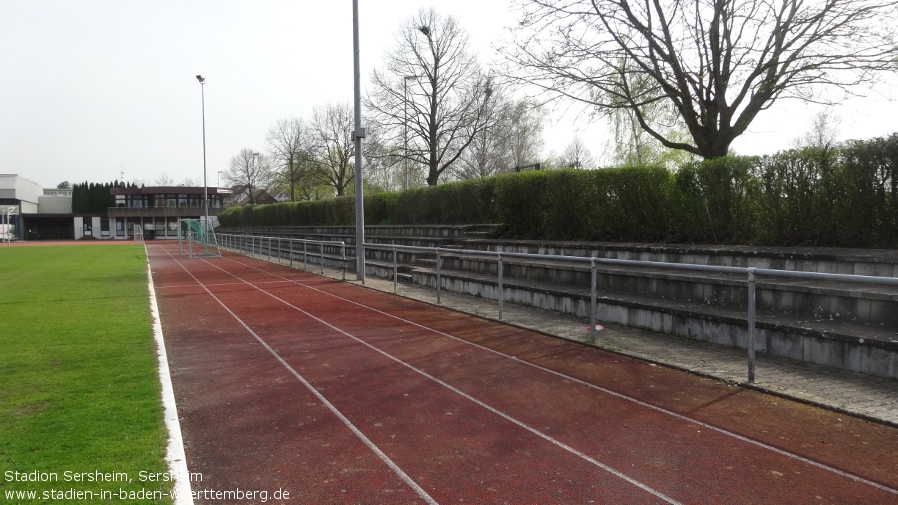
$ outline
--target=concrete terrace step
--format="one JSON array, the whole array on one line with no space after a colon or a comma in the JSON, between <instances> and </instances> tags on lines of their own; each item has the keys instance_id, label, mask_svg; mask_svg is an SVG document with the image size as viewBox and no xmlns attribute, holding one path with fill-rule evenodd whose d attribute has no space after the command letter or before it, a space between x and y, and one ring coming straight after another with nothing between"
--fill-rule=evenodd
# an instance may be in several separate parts
<instances>
[{"instance_id":1,"label":"concrete terrace step","mask_svg":"<svg viewBox=\"0 0 898 505\"><path fill-rule=\"evenodd\" d=\"M773 277L757 275L757 309L811 317L885 324L898 327L898 290L882 285ZM642 295L669 300L688 302L700 302L722 307L745 307L747 303L747 277L738 274L677 270L663 267L598 264L597 269L597 288L603 292ZM505 278L586 286L591 283L591 270L587 263L581 263L531 259L503 258L503 271ZM495 276L498 270L497 259L445 252L441 254L443 268ZM435 269L435 257L418 258L416 265Z\"/></svg>"},{"instance_id":2,"label":"concrete terrace step","mask_svg":"<svg viewBox=\"0 0 898 505\"><path fill-rule=\"evenodd\" d=\"M882 324L868 325L847 321L836 321L759 311L756 322L756 346L758 351L808 362L851 370L879 376L898 377L898 335L895 328ZM747 349L748 335L745 308L725 308L700 303L665 300L642 295L599 293L596 315L599 321L612 322L693 339ZM504 301L512 302L584 317L589 315L590 292L588 287L520 279L505 279L503 283ZM497 277L456 270L441 270L442 289L469 294L498 301ZM436 272L434 268L417 267L411 272L414 284L436 287ZM376 268L368 267L371 275L377 275ZM387 276L393 274L391 266Z\"/></svg>"},{"instance_id":3,"label":"concrete terrace step","mask_svg":"<svg viewBox=\"0 0 898 505\"><path fill-rule=\"evenodd\" d=\"M606 258L724 266L746 267L859 275L898 277L898 250L798 247L721 246L681 244L652 244L524 241L518 240L465 240L468 248L507 252L517 252L533 254L562 255L589 257L593 256Z\"/></svg>"}]
</instances>

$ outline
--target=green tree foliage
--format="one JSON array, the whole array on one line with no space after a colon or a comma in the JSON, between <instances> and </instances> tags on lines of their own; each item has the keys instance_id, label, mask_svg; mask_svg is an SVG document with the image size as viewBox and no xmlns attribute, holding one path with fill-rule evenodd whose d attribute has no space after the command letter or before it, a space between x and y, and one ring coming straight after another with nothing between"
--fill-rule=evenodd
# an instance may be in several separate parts
<instances>
[{"instance_id":1,"label":"green tree foliage","mask_svg":"<svg viewBox=\"0 0 898 505\"><path fill-rule=\"evenodd\" d=\"M76 214L106 213L108 208L115 205L114 199L110 194L110 189L120 187L134 187L133 183L129 186L122 182L117 181L110 183L89 183L85 181L84 183L76 184L72 187L72 211Z\"/></svg>"}]
</instances>

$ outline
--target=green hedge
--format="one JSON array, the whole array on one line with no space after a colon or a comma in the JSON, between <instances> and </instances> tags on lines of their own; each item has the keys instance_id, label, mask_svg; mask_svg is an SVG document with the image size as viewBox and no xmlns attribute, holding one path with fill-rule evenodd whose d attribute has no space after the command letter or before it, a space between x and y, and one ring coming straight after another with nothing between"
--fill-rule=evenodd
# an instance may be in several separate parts
<instances>
[{"instance_id":1,"label":"green hedge","mask_svg":"<svg viewBox=\"0 0 898 505\"><path fill-rule=\"evenodd\" d=\"M898 133L886 138L847 142L837 147L791 150L764 157L731 157L687 164L674 171L659 167L622 167L591 171L575 170L534 171L400 192L365 196L365 224L501 224L500 234L511 239L712 243L725 244L800 245L855 247L893 247L898 245ZM354 225L354 197L228 209L219 216L224 227L277 226Z\"/></svg>"}]
</instances>

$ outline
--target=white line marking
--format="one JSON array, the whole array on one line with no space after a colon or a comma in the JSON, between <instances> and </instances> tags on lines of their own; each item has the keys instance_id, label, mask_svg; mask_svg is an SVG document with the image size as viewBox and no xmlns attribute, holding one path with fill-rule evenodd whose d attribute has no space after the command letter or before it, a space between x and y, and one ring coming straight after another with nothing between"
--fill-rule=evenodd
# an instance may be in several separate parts
<instances>
[{"instance_id":1,"label":"white line marking","mask_svg":"<svg viewBox=\"0 0 898 505\"><path fill-rule=\"evenodd\" d=\"M186 272L220 305L296 378L313 394L348 428L395 473L422 499L429 504L437 505L438 503L369 439L347 418L274 350L239 317L229 308L198 279L177 259L172 257L179 266ZM265 292L248 283L241 281L260 291Z\"/></svg>"},{"instance_id":2,"label":"white line marking","mask_svg":"<svg viewBox=\"0 0 898 505\"><path fill-rule=\"evenodd\" d=\"M169 433L169 438L166 451L166 461L171 472L175 477L175 484L173 490L174 505L190 505L194 503L186 460L186 456L173 389L158 307L148 251L144 245L147 261L147 273L151 315L153 319L152 328L157 347L157 353L159 365L158 372L161 388L161 396L164 421Z\"/></svg>"},{"instance_id":3,"label":"white line marking","mask_svg":"<svg viewBox=\"0 0 898 505\"><path fill-rule=\"evenodd\" d=\"M222 269L220 269L250 286L318 322L354 340L393 361L431 380L470 401L570 453L641 489L672 505L680 505L678 501L631 477L550 436L470 395L455 387L372 345L367 342L276 296L255 286L251 283ZM259 339L267 348L266 344Z\"/></svg>"},{"instance_id":4,"label":"white line marking","mask_svg":"<svg viewBox=\"0 0 898 505\"><path fill-rule=\"evenodd\" d=\"M495 354L527 365L548 373L580 384L653 410L660 412L736 439L796 460L887 492L898 495L898 490L830 466L770 445L706 423L666 409L608 389L586 381L545 367L460 338L433 328L400 317L323 290L296 280L287 278L231 258L225 258L231 261L304 287L403 322L408 324ZM312 276L316 274L309 272Z\"/></svg>"}]
</instances>

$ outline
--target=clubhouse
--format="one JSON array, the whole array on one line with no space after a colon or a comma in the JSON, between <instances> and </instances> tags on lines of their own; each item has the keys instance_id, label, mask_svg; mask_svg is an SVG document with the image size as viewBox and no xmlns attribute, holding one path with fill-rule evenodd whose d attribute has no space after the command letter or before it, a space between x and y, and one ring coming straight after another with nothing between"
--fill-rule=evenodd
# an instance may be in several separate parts
<instances>
[{"instance_id":1,"label":"clubhouse","mask_svg":"<svg viewBox=\"0 0 898 505\"><path fill-rule=\"evenodd\" d=\"M66 240L77 239L120 240L132 239L136 230L146 237L177 239L178 219L198 219L206 214L204 195L208 197L208 215L214 223L219 212L230 203L232 193L230 189L213 187L159 186L153 187L109 188L114 205L99 213L72 213L72 189L45 189L35 182L15 174L0 174L0 210L9 220L13 240Z\"/></svg>"}]
</instances>

